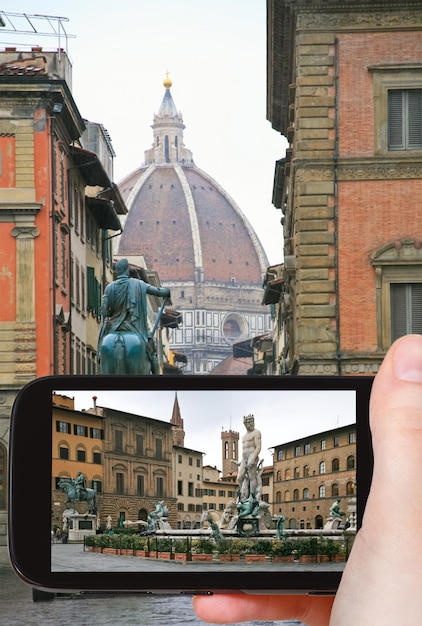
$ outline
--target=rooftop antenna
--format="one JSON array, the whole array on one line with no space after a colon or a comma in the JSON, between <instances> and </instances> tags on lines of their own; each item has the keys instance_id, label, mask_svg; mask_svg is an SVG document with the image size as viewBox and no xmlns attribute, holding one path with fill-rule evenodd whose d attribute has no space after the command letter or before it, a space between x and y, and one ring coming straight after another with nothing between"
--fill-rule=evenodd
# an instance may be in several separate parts
<instances>
[{"instance_id":1,"label":"rooftop antenna","mask_svg":"<svg viewBox=\"0 0 422 626\"><path fill-rule=\"evenodd\" d=\"M1 44L29 47L30 48L34 46L34 42L21 44L10 40L10 35L16 35L44 37L56 37L59 54L62 49L62 37L65 41L65 49L68 53L68 38L76 38L77 35L67 34L64 24L70 20L66 17L36 14L19 13L4 11L0 11L0 35L6 35L5 41L2 36Z\"/></svg>"}]
</instances>

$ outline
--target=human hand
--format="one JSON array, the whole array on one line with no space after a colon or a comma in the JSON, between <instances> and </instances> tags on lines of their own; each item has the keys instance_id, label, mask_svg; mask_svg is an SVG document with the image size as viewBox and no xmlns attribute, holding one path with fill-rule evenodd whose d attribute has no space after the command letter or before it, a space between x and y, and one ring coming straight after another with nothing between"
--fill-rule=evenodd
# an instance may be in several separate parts
<instances>
[{"instance_id":1,"label":"human hand","mask_svg":"<svg viewBox=\"0 0 422 626\"><path fill-rule=\"evenodd\" d=\"M388 352L373 385L370 406L370 419L374 453L374 470L371 488L361 528L357 535L335 599L331 597L248 595L219 595L194 598L194 608L199 617L205 621L224 624L253 620L300 620L311 626L375 626L420 625L422 618L422 596L420 592L422 543L421 513L422 509L422 335L413 335L399 339Z\"/></svg>"}]
</instances>

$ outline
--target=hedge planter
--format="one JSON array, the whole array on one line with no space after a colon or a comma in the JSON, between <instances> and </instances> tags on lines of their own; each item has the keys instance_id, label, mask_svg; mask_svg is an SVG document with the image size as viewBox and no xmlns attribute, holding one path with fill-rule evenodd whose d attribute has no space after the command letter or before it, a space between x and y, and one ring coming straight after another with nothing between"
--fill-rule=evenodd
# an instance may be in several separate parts
<instances>
[{"instance_id":1,"label":"hedge planter","mask_svg":"<svg viewBox=\"0 0 422 626\"><path fill-rule=\"evenodd\" d=\"M317 555L317 562L320 563L325 563L330 561L330 559L329 555L321 554L322 555Z\"/></svg>"},{"instance_id":2,"label":"hedge planter","mask_svg":"<svg viewBox=\"0 0 422 626\"><path fill-rule=\"evenodd\" d=\"M183 553L175 553L174 556L175 560L184 561L191 561L192 559L192 555L188 553L189 554Z\"/></svg>"},{"instance_id":3,"label":"hedge planter","mask_svg":"<svg viewBox=\"0 0 422 626\"><path fill-rule=\"evenodd\" d=\"M286 555L284 556L276 555L273 557L273 561L276 562L282 562L293 563L295 560L295 556L293 555Z\"/></svg>"},{"instance_id":4,"label":"hedge planter","mask_svg":"<svg viewBox=\"0 0 422 626\"><path fill-rule=\"evenodd\" d=\"M246 554L245 557L245 561L246 563L265 562L266 560L266 555L262 554Z\"/></svg>"},{"instance_id":5,"label":"hedge planter","mask_svg":"<svg viewBox=\"0 0 422 626\"><path fill-rule=\"evenodd\" d=\"M240 560L240 555L238 554L220 554L219 557L219 561L222 562L239 562Z\"/></svg>"},{"instance_id":6,"label":"hedge planter","mask_svg":"<svg viewBox=\"0 0 422 626\"><path fill-rule=\"evenodd\" d=\"M209 562L211 562L213 558L213 555L211 554L201 553L203 554L192 554L192 561Z\"/></svg>"},{"instance_id":7,"label":"hedge planter","mask_svg":"<svg viewBox=\"0 0 422 626\"><path fill-rule=\"evenodd\" d=\"M103 548L103 554L116 555L117 553L117 549L115 548Z\"/></svg>"},{"instance_id":8,"label":"hedge planter","mask_svg":"<svg viewBox=\"0 0 422 626\"><path fill-rule=\"evenodd\" d=\"M333 561L336 562L345 562L346 560L346 555L344 554L336 554L335 556L334 554Z\"/></svg>"},{"instance_id":9,"label":"hedge planter","mask_svg":"<svg viewBox=\"0 0 422 626\"><path fill-rule=\"evenodd\" d=\"M150 553L148 553L144 550L135 550L134 556L144 558Z\"/></svg>"},{"instance_id":10,"label":"hedge planter","mask_svg":"<svg viewBox=\"0 0 422 626\"><path fill-rule=\"evenodd\" d=\"M299 558L299 563L315 563L317 560L317 555L300 555Z\"/></svg>"}]
</instances>

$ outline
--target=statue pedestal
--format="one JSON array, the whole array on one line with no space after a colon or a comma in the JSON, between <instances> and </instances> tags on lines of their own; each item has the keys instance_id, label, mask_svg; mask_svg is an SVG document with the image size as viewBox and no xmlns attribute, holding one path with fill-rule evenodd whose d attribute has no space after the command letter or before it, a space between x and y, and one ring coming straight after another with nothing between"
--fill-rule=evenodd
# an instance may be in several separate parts
<instances>
[{"instance_id":1,"label":"statue pedestal","mask_svg":"<svg viewBox=\"0 0 422 626\"><path fill-rule=\"evenodd\" d=\"M63 531L67 533L69 543L81 543L84 541L84 537L96 534L97 516L92 514L80 514L71 510L66 510L63 514Z\"/></svg>"},{"instance_id":2,"label":"statue pedestal","mask_svg":"<svg viewBox=\"0 0 422 626\"><path fill-rule=\"evenodd\" d=\"M339 528L343 523L342 519L338 517L335 517L332 516L328 517L324 526L323 530L339 530Z\"/></svg>"},{"instance_id":3,"label":"statue pedestal","mask_svg":"<svg viewBox=\"0 0 422 626\"><path fill-rule=\"evenodd\" d=\"M242 517L238 519L237 524L237 530L240 536L246 537L250 537L259 535L260 530L259 525L259 517L245 516L247 517Z\"/></svg>"}]
</instances>

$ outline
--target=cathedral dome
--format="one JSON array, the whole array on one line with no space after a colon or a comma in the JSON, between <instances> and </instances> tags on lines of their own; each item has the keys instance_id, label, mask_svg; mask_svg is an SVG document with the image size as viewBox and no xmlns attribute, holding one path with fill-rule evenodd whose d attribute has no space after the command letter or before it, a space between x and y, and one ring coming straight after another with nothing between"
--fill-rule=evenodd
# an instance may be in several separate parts
<instances>
[{"instance_id":1,"label":"cathedral dome","mask_svg":"<svg viewBox=\"0 0 422 626\"><path fill-rule=\"evenodd\" d=\"M118 247L118 257L143 256L148 267L157 271L163 285L170 286L173 306L182 311L187 309L218 312L220 330L215 332L216 341L221 341L220 352L213 360L214 366L230 353L232 343L266 330L266 324L251 320L259 309L260 317L267 317L262 305L262 282L268 263L264 250L248 220L228 193L212 178L194 163L191 151L185 147L183 137L184 125L182 115L176 108L171 93L171 80L167 77L164 82L165 92L160 108L153 121L153 144L145 153L144 164L124 178L118 186L128 208L128 213ZM186 333L190 317L184 314L184 325Z\"/></svg>"},{"instance_id":2,"label":"cathedral dome","mask_svg":"<svg viewBox=\"0 0 422 626\"><path fill-rule=\"evenodd\" d=\"M143 254L148 266L158 271L162 280L191 281L211 281L261 284L268 262L264 251L251 225L234 201L217 182L194 164L191 153L183 145L183 121L174 104L170 91L171 81L167 78L164 82L166 90L159 113L154 118L154 143L152 148L145 153L145 165L131 173L118 184L129 211L118 251L119 256Z\"/></svg>"}]
</instances>

